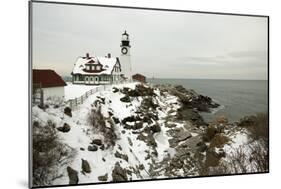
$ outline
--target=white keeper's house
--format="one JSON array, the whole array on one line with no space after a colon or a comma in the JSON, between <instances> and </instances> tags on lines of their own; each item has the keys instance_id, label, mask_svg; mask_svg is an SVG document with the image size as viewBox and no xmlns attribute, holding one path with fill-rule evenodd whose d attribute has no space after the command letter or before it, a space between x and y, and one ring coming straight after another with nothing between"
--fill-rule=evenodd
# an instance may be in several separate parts
<instances>
[{"instance_id":1,"label":"white keeper's house","mask_svg":"<svg viewBox=\"0 0 281 189\"><path fill-rule=\"evenodd\" d=\"M72 76L72 80L73 84L99 85L110 84L126 80L131 80L132 76L131 72L130 49L129 35L125 31L122 35L121 43L120 48L121 46L121 53L120 57L112 57L110 53L106 56L92 56L88 53L86 53L86 56L78 57L74 66L73 70L71 74Z\"/></svg>"}]
</instances>

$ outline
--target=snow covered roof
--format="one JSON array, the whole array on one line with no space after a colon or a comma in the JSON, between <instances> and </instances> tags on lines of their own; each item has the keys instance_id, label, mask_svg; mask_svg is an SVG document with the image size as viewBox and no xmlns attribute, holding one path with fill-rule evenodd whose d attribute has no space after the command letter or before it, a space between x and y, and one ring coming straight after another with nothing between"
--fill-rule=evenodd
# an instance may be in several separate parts
<instances>
[{"instance_id":1,"label":"snow covered roof","mask_svg":"<svg viewBox=\"0 0 281 189\"><path fill-rule=\"evenodd\" d=\"M119 61L117 57L78 57L78 59L77 59L73 69L72 74L97 75L101 75L103 74L110 75L114 67ZM102 67L103 68L99 71L91 71L93 72L86 71L86 65L101 65Z\"/></svg>"}]
</instances>

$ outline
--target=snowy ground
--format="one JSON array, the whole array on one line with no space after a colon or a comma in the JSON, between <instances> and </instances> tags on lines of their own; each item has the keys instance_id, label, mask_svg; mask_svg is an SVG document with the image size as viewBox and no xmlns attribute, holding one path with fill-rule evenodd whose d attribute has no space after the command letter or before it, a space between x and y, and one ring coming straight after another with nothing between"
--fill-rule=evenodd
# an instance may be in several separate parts
<instances>
[{"instance_id":1,"label":"snowy ground","mask_svg":"<svg viewBox=\"0 0 281 189\"><path fill-rule=\"evenodd\" d=\"M64 87L65 93L65 99L66 101L70 99L74 99L74 98L82 96L82 95L88 91L97 87L98 86L88 85L73 85L72 83L68 82L67 81L67 86Z\"/></svg>"},{"instance_id":2,"label":"snowy ground","mask_svg":"<svg viewBox=\"0 0 281 189\"><path fill-rule=\"evenodd\" d=\"M89 144L95 139L99 139L104 142L105 140L104 136L94 130L89 120L91 110L96 107L92 104L98 99L104 99L104 103L101 104L101 112L106 119L110 117L109 112L121 121L125 118L136 115L142 102L145 97L140 96L131 98L131 103L125 103L119 100L125 96L121 91L113 92L113 87L120 89L124 87L134 89L138 83L131 83L108 86L105 90L100 90L87 98L84 103L80 105L74 110L72 110L72 117L67 116L63 112L64 107L55 108L49 107L45 111L35 106L33 108L33 121L44 122L51 120L60 128L65 122L71 127L70 131L65 133L58 132L62 142L75 149L76 153L75 157L69 163L59 165L59 173L60 177L54 180L53 184L58 185L65 185L69 183L69 178L66 169L67 165L78 171L79 183L92 183L101 182L97 177L108 174L107 182L111 182L113 178L111 174L117 161L121 167L132 172L128 177L129 180L135 180L155 178L163 178L164 175L155 176L151 177L150 172L154 167L150 165L159 163L161 167L165 158L169 157L173 158L177 152L177 148L171 148L168 140L173 138L169 133L170 128L166 127L165 124L175 124L174 129L181 129L186 130L186 124L175 122L167 121L167 116L175 116L177 109L181 107L178 102L178 98L169 94L162 95L158 89L154 89L155 96L153 98L153 102L159 106L156 110L159 118L158 123L161 127L161 131L153 134L156 144L155 150L145 142L137 138L139 133L145 134L144 129L154 124L148 125L145 121L142 128L136 130L128 129L124 129L124 125L117 123L114 126L114 131L117 136L116 145L107 149L94 151L88 151ZM222 148L228 154L223 160L228 163L236 149L247 145L248 141L247 133L242 131L230 136L231 141ZM98 86L86 86L67 84L65 91L66 99L74 98L82 95L86 92ZM81 173L82 159L87 160L91 168L91 173ZM128 161L115 156L116 152L128 156ZM189 130L193 139L200 138L199 133ZM157 152L158 156L146 158L153 150ZM186 176L181 168L176 172L180 176ZM246 155L251 153L250 147L246 147ZM135 125L137 122L127 122L127 125ZM140 165L145 168L139 169Z\"/></svg>"},{"instance_id":3,"label":"snowy ground","mask_svg":"<svg viewBox=\"0 0 281 189\"><path fill-rule=\"evenodd\" d=\"M243 173L247 172L249 173L258 172L262 171L259 163L260 163L262 157L256 157L261 155L266 154L266 149L264 149L265 144L263 140L253 140L253 139L249 137L248 131L245 129L240 130L242 131L235 132L232 136L230 136L231 142L225 145L224 145L223 149L226 153L226 157L222 159L222 163L226 164L228 168L228 172L233 174L238 173Z\"/></svg>"},{"instance_id":4,"label":"snowy ground","mask_svg":"<svg viewBox=\"0 0 281 189\"><path fill-rule=\"evenodd\" d=\"M74 169L79 171L79 183L88 183L99 182L98 177L108 173L108 181L112 181L111 174L116 162L119 162L121 167L131 170L136 167L142 164L145 168L138 174L133 174L129 179L137 180L151 178L147 171L150 167L151 159L146 159L147 154L145 150L149 149L145 142L137 139L137 135L132 134L133 130L125 130L117 123L115 132L118 137L116 144L113 148L93 152L86 149L94 138L104 140L102 136L97 133L93 133L92 128L88 120L89 115L93 102L98 99L98 96L105 98L105 103L102 107L102 111L103 115L108 116L108 110L111 110L112 113L121 120L129 116L134 115L140 105L142 96L135 98L129 105L120 101L120 98L124 96L124 94L120 92L114 93L109 88L108 90L97 92L89 97L85 102L76 109L72 111L72 118L64 115L62 109L57 109L49 108L44 111L37 107L33 107L34 120L42 121L43 120L51 120L56 123L57 127L62 126L65 122L71 126L71 130L66 133L59 132L62 141L76 150L77 154L71 164L67 164ZM162 132L155 134L155 138L158 145L157 150L159 155L157 161L161 161L167 153L174 154L174 150L170 148L165 131L164 129ZM83 94L87 91L93 88L93 86L87 86L73 85L69 84L66 88L66 99L73 98ZM160 117L165 117L166 113L174 107L166 106L177 101L176 97L171 96L166 99L159 99L164 97L158 97L158 103L164 108L159 113ZM69 180L66 170L66 165L61 167L60 171L63 176L55 180L54 184L58 185L63 184L68 184ZM81 159L84 159L88 161L92 170L89 174L80 173L81 167ZM125 86L134 89L137 83L131 83L127 84L122 84L111 86L112 87L122 88ZM117 151L128 156L128 162L114 156ZM133 146L130 145L128 138L132 141ZM80 148L84 148L85 150L81 152Z\"/></svg>"},{"instance_id":5,"label":"snowy ground","mask_svg":"<svg viewBox=\"0 0 281 189\"><path fill-rule=\"evenodd\" d=\"M66 101L72 99L79 97L83 95L87 92L93 89L99 91L110 90L114 87L120 87L129 85L135 85L136 83L137 82L121 84L105 85L84 85L72 84L71 82L67 82L67 86L64 87L65 93L65 99Z\"/></svg>"}]
</instances>

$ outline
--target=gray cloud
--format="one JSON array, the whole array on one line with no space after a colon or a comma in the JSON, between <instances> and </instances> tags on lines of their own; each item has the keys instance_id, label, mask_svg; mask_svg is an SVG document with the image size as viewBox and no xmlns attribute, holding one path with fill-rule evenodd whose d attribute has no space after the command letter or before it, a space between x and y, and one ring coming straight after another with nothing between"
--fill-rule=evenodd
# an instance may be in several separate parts
<instances>
[{"instance_id":1,"label":"gray cloud","mask_svg":"<svg viewBox=\"0 0 281 189\"><path fill-rule=\"evenodd\" d=\"M235 52L229 53L229 56L236 58L251 58L262 59L267 58L267 52L265 51L237 51Z\"/></svg>"},{"instance_id":2,"label":"gray cloud","mask_svg":"<svg viewBox=\"0 0 281 189\"><path fill-rule=\"evenodd\" d=\"M190 62L201 64L223 64L228 62L229 61L228 57L222 56L216 56L200 57L196 57L190 56L192 57L183 57L179 58L179 60L187 62L187 63Z\"/></svg>"},{"instance_id":3,"label":"gray cloud","mask_svg":"<svg viewBox=\"0 0 281 189\"><path fill-rule=\"evenodd\" d=\"M98 56L102 56L110 52L115 56L120 56L120 46L121 33L126 29L130 34L132 47L131 51L133 68L133 72L140 72L148 76L178 78L202 78L267 79L267 18L253 17L233 16L187 13L124 9L82 6L34 3L33 21L33 45L34 49L33 56L34 68L53 68L62 75L69 75L76 58L88 52Z\"/></svg>"},{"instance_id":4,"label":"gray cloud","mask_svg":"<svg viewBox=\"0 0 281 189\"><path fill-rule=\"evenodd\" d=\"M267 52L265 51L234 51L236 52L227 53L223 55L212 56L204 57L199 57L201 56L195 57L192 56L188 57L180 57L179 60L183 62L190 63L205 65L207 64L216 65L232 64L237 66L238 65L242 66L241 64L246 65L244 64L251 65L255 65L256 63L257 67L261 62L265 67L268 66L264 63L267 62Z\"/></svg>"}]
</instances>

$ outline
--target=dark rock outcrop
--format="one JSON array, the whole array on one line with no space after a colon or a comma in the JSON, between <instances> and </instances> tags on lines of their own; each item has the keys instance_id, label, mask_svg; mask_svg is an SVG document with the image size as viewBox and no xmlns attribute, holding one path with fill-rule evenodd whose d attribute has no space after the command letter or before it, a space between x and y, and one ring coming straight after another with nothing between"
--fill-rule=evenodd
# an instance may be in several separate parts
<instances>
[{"instance_id":1,"label":"dark rock outcrop","mask_svg":"<svg viewBox=\"0 0 281 189\"><path fill-rule=\"evenodd\" d=\"M89 147L88 145L88 151L97 151L98 149L98 147L94 145L90 145Z\"/></svg>"},{"instance_id":2,"label":"dark rock outcrop","mask_svg":"<svg viewBox=\"0 0 281 189\"><path fill-rule=\"evenodd\" d=\"M140 117L136 116L130 116L128 117L127 117L122 120L122 124L126 124L126 122L134 122L139 121L142 119Z\"/></svg>"},{"instance_id":3,"label":"dark rock outcrop","mask_svg":"<svg viewBox=\"0 0 281 189\"><path fill-rule=\"evenodd\" d=\"M100 147L101 150L104 150L105 149L105 145L103 143Z\"/></svg>"},{"instance_id":4,"label":"dark rock outcrop","mask_svg":"<svg viewBox=\"0 0 281 189\"><path fill-rule=\"evenodd\" d=\"M90 173L91 171L90 165L89 164L87 160L82 159L82 166L81 164L82 172L85 173Z\"/></svg>"},{"instance_id":5,"label":"dark rock outcrop","mask_svg":"<svg viewBox=\"0 0 281 189\"><path fill-rule=\"evenodd\" d=\"M126 95L124 97L120 98L120 101L123 102L127 103L131 102L130 97Z\"/></svg>"},{"instance_id":6,"label":"dark rock outcrop","mask_svg":"<svg viewBox=\"0 0 281 189\"><path fill-rule=\"evenodd\" d=\"M207 146L204 142L200 142L198 143L197 144L197 149L199 152L203 152L207 150L208 147Z\"/></svg>"},{"instance_id":7,"label":"dark rock outcrop","mask_svg":"<svg viewBox=\"0 0 281 189\"><path fill-rule=\"evenodd\" d=\"M112 176L113 182L117 182L128 181L127 173L126 169L123 169L118 162L115 165L115 166L112 172Z\"/></svg>"},{"instance_id":8,"label":"dark rock outcrop","mask_svg":"<svg viewBox=\"0 0 281 189\"><path fill-rule=\"evenodd\" d=\"M113 120L115 124L119 124L120 122L120 120L118 118L114 117L112 117Z\"/></svg>"},{"instance_id":9,"label":"dark rock outcrop","mask_svg":"<svg viewBox=\"0 0 281 189\"><path fill-rule=\"evenodd\" d=\"M161 128L159 124L154 124L154 125L150 127L151 131L154 133L161 132Z\"/></svg>"},{"instance_id":10,"label":"dark rock outcrop","mask_svg":"<svg viewBox=\"0 0 281 189\"><path fill-rule=\"evenodd\" d=\"M115 87L113 87L113 93L119 92L119 89Z\"/></svg>"},{"instance_id":11,"label":"dark rock outcrop","mask_svg":"<svg viewBox=\"0 0 281 189\"><path fill-rule=\"evenodd\" d=\"M184 106L184 107L178 109L177 116L178 119L181 120L187 120L191 121L194 125L199 126L206 126L208 125L204 120L202 116L196 111L192 109L189 109Z\"/></svg>"},{"instance_id":12,"label":"dark rock outcrop","mask_svg":"<svg viewBox=\"0 0 281 189\"><path fill-rule=\"evenodd\" d=\"M65 133L70 131L70 127L67 123L63 123L65 124L61 127L58 127L57 130L61 132Z\"/></svg>"},{"instance_id":13,"label":"dark rock outcrop","mask_svg":"<svg viewBox=\"0 0 281 189\"><path fill-rule=\"evenodd\" d=\"M132 146L133 146L133 142L132 142L131 138L127 137L129 145Z\"/></svg>"},{"instance_id":14,"label":"dark rock outcrop","mask_svg":"<svg viewBox=\"0 0 281 189\"><path fill-rule=\"evenodd\" d=\"M68 165L67 170L67 171L69 179L69 184L72 185L78 184L79 180L78 176L78 172L70 167Z\"/></svg>"},{"instance_id":15,"label":"dark rock outcrop","mask_svg":"<svg viewBox=\"0 0 281 189\"><path fill-rule=\"evenodd\" d=\"M98 179L99 181L103 181L104 182L108 180L108 174L104 174L106 175L99 176Z\"/></svg>"},{"instance_id":16,"label":"dark rock outcrop","mask_svg":"<svg viewBox=\"0 0 281 189\"><path fill-rule=\"evenodd\" d=\"M241 119L240 120L238 124L238 126L243 127L248 127L256 125L257 119L257 117L255 116L246 116Z\"/></svg>"},{"instance_id":17,"label":"dark rock outcrop","mask_svg":"<svg viewBox=\"0 0 281 189\"><path fill-rule=\"evenodd\" d=\"M124 154L119 153L121 152L116 151L115 155L114 153L115 157L116 157L124 160L128 162L128 156Z\"/></svg>"},{"instance_id":18,"label":"dark rock outcrop","mask_svg":"<svg viewBox=\"0 0 281 189\"><path fill-rule=\"evenodd\" d=\"M102 141L99 139L95 139L92 141L92 145L93 144L100 146L102 145Z\"/></svg>"},{"instance_id":19,"label":"dark rock outcrop","mask_svg":"<svg viewBox=\"0 0 281 189\"><path fill-rule=\"evenodd\" d=\"M143 99L143 101L141 103L141 107L145 109L150 109L151 108L155 110L158 106L159 108L159 105L154 103L152 97L150 97Z\"/></svg>"},{"instance_id":20,"label":"dark rock outcrop","mask_svg":"<svg viewBox=\"0 0 281 189\"><path fill-rule=\"evenodd\" d=\"M67 116L72 117L72 112L71 108L67 107L64 109L64 114L69 115Z\"/></svg>"},{"instance_id":21,"label":"dark rock outcrop","mask_svg":"<svg viewBox=\"0 0 281 189\"><path fill-rule=\"evenodd\" d=\"M172 94L178 97L181 102L186 109L194 109L201 112L210 112L211 109L219 107L220 105L212 100L213 99L207 96L201 95L197 93L193 90L192 89L188 90L183 87L184 86L178 85L171 89L170 90L171 94Z\"/></svg>"},{"instance_id":22,"label":"dark rock outcrop","mask_svg":"<svg viewBox=\"0 0 281 189\"><path fill-rule=\"evenodd\" d=\"M147 96L152 96L156 95L154 93L154 89L150 87L143 85L136 85L135 89L132 89L125 87L120 91L128 96L132 97Z\"/></svg>"}]
</instances>

